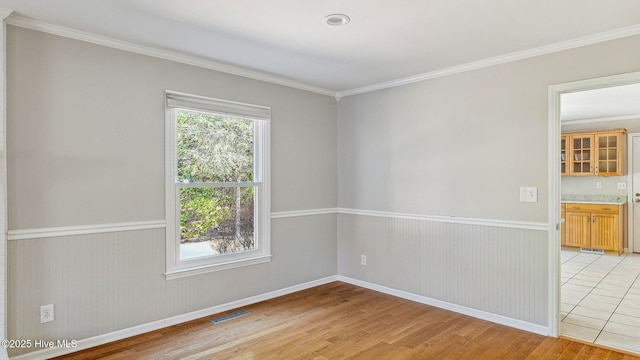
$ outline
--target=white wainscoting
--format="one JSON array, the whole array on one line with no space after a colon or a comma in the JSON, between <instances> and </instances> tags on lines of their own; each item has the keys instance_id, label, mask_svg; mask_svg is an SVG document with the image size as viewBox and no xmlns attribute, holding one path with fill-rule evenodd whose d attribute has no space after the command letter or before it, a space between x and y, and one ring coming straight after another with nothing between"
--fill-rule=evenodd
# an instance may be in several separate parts
<instances>
[{"instance_id":1,"label":"white wainscoting","mask_svg":"<svg viewBox=\"0 0 640 360\"><path fill-rule=\"evenodd\" d=\"M541 334L547 334L547 226L541 223L445 217L339 208L324 208L272 213L278 258L269 265L273 274L255 277L253 267L167 283L162 275L164 268L164 221L158 221L12 231L10 235L8 276L10 311L8 317L10 335L38 339L72 339L81 327L85 336L79 339L79 348L85 348L324 283L339 280L502 324ZM37 311L30 311L45 303L56 303L56 322L44 326L39 324ZM63 354L62 350L30 353L14 352L17 359L33 359ZM239 277L246 283L241 291L221 292L203 284L215 283L217 288L233 288ZM290 269L304 263L306 271L291 273ZM367 266L360 265L360 255L367 255ZM108 311L96 312L94 307L104 307Z\"/></svg>"},{"instance_id":2,"label":"white wainscoting","mask_svg":"<svg viewBox=\"0 0 640 360\"><path fill-rule=\"evenodd\" d=\"M537 230L529 230L530 223L521 227L468 224L463 222L447 222L413 218L373 216L341 212L338 218L338 274L344 277L453 305L460 308L466 308L523 323L529 331L544 332L548 321L548 232L545 225L534 226ZM367 266L361 265L361 255L367 255Z\"/></svg>"},{"instance_id":3,"label":"white wainscoting","mask_svg":"<svg viewBox=\"0 0 640 360\"><path fill-rule=\"evenodd\" d=\"M189 321L220 313L292 293L329 283L337 280L337 275L328 277L285 288L251 297L211 307L177 316L170 317L162 320L155 321L121 330L108 333L77 341L77 347L68 349L64 348L51 348L33 352L13 357L10 359L17 360L37 360L59 356L93 347L167 327Z\"/></svg>"},{"instance_id":4,"label":"white wainscoting","mask_svg":"<svg viewBox=\"0 0 640 360\"><path fill-rule=\"evenodd\" d=\"M380 292L394 296L417 302L447 310L488 321L531 332L543 335L548 335L548 328L543 326L502 316L497 315L467 307L441 301L431 298L391 288L370 283L338 275L337 280L343 282Z\"/></svg>"},{"instance_id":5,"label":"white wainscoting","mask_svg":"<svg viewBox=\"0 0 640 360\"><path fill-rule=\"evenodd\" d=\"M90 346L168 325L254 301L316 285L315 281L324 279L335 280L337 266L336 259L337 218L333 215L299 216L272 220L272 262L168 281L165 277L165 229L158 221L138 226L150 228L138 229L132 225L81 227L75 229L57 228L52 231L27 231L8 243L8 337L14 339L78 340L80 346ZM55 304L55 322L39 324L39 307L46 304ZM36 349L10 349L10 356L22 358L49 358L52 353L29 355L25 354ZM40 237L46 232L53 237ZM78 234L75 230L92 233ZM63 349L70 353L75 349Z\"/></svg>"}]
</instances>

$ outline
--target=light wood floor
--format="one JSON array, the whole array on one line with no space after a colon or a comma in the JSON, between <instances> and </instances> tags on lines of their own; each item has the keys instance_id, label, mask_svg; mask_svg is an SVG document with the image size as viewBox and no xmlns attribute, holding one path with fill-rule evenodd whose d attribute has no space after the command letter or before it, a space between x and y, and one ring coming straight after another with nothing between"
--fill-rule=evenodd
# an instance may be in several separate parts
<instances>
[{"instance_id":1,"label":"light wood floor","mask_svg":"<svg viewBox=\"0 0 640 360\"><path fill-rule=\"evenodd\" d=\"M251 314L215 325L208 321L213 316L170 327L72 354L58 359L245 359L531 359L639 359L633 356L564 339L549 338L343 283L335 282L245 307Z\"/></svg>"}]
</instances>

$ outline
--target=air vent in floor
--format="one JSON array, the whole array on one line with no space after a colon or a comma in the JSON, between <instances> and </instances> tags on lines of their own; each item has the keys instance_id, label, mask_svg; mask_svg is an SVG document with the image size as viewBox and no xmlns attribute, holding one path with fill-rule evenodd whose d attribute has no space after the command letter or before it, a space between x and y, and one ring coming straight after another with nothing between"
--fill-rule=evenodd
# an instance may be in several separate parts
<instances>
[{"instance_id":1,"label":"air vent in floor","mask_svg":"<svg viewBox=\"0 0 640 360\"><path fill-rule=\"evenodd\" d=\"M601 249L587 248L582 247L581 249L580 247L580 251L585 253L600 254L600 255L604 254L604 250Z\"/></svg>"},{"instance_id":2,"label":"air vent in floor","mask_svg":"<svg viewBox=\"0 0 640 360\"><path fill-rule=\"evenodd\" d=\"M230 320L246 315L251 314L247 311L245 310L241 310L239 311L223 315L219 317L210 320L213 324L217 324Z\"/></svg>"}]
</instances>

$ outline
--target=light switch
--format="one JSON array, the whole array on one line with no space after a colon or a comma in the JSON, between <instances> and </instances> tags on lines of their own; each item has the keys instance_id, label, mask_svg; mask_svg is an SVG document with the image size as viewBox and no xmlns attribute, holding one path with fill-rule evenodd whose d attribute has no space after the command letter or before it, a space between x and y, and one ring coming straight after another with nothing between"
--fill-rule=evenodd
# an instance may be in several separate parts
<instances>
[{"instance_id":1,"label":"light switch","mask_svg":"<svg viewBox=\"0 0 640 360\"><path fill-rule=\"evenodd\" d=\"M520 202L537 202L537 187L520 187Z\"/></svg>"}]
</instances>

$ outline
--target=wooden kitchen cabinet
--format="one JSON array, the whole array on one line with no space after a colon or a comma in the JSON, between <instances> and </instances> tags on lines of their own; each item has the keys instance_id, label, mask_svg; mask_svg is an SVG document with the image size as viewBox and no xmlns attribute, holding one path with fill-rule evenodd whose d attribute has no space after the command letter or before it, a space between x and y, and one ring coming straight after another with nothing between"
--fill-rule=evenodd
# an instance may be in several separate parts
<instances>
[{"instance_id":1,"label":"wooden kitchen cabinet","mask_svg":"<svg viewBox=\"0 0 640 360\"><path fill-rule=\"evenodd\" d=\"M561 175L566 176L620 176L624 175L624 151L626 139L625 135L626 129L617 129L604 131L579 133L563 134L561 138Z\"/></svg>"},{"instance_id":2,"label":"wooden kitchen cabinet","mask_svg":"<svg viewBox=\"0 0 640 360\"><path fill-rule=\"evenodd\" d=\"M592 248L591 247L591 213L586 213L567 211L566 214L566 227L565 229L566 233L565 246Z\"/></svg>"},{"instance_id":3,"label":"wooden kitchen cabinet","mask_svg":"<svg viewBox=\"0 0 640 360\"><path fill-rule=\"evenodd\" d=\"M618 249L622 249L622 245L618 246L618 239L623 230L619 230L618 224L620 220L620 216L617 214L607 214L593 213L592 216L593 220L591 230L591 248L604 249L604 250L617 251Z\"/></svg>"},{"instance_id":4,"label":"wooden kitchen cabinet","mask_svg":"<svg viewBox=\"0 0 640 360\"><path fill-rule=\"evenodd\" d=\"M595 173L595 168L593 164L594 144L594 134L583 134L579 135L571 135L571 149L569 161L569 172L571 176L593 176Z\"/></svg>"},{"instance_id":5,"label":"wooden kitchen cabinet","mask_svg":"<svg viewBox=\"0 0 640 360\"><path fill-rule=\"evenodd\" d=\"M569 168L567 159L570 153L569 149L570 147L570 136L565 135L561 135L561 175L564 176L569 175Z\"/></svg>"},{"instance_id":6,"label":"wooden kitchen cabinet","mask_svg":"<svg viewBox=\"0 0 640 360\"><path fill-rule=\"evenodd\" d=\"M595 169L595 174L601 176L618 176L623 175L623 165L622 161L623 157L622 150L625 138L622 132L613 132L609 133L599 133L595 134L595 138L596 144L595 148L596 152Z\"/></svg>"},{"instance_id":7,"label":"wooden kitchen cabinet","mask_svg":"<svg viewBox=\"0 0 640 360\"><path fill-rule=\"evenodd\" d=\"M614 251L621 255L623 250L624 230L624 217L625 205L589 204L582 204L566 203L565 241L562 245L577 247L600 249L608 251Z\"/></svg>"}]
</instances>

